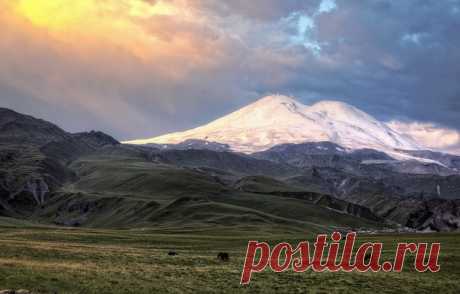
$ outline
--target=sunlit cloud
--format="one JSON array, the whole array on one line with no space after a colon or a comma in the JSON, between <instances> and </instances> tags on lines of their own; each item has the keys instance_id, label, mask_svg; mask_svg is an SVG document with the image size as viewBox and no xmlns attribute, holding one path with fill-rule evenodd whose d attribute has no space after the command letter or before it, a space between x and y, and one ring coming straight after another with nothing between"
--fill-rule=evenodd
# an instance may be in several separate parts
<instances>
[{"instance_id":1,"label":"sunlit cloud","mask_svg":"<svg viewBox=\"0 0 460 294\"><path fill-rule=\"evenodd\" d=\"M82 23L89 22L103 26L106 21L112 23L126 22L127 18L134 17L148 18L157 15L179 15L180 9L171 2L167 2L160 0L153 1L139 0L117 0L119 1L107 0L100 1L94 0L81 0L77 1L55 0L17 0L15 7L16 12L29 20L35 25L45 27L52 30L73 30L77 28L81 28Z\"/></svg>"},{"instance_id":2,"label":"sunlit cloud","mask_svg":"<svg viewBox=\"0 0 460 294\"><path fill-rule=\"evenodd\" d=\"M55 0L16 0L10 7L10 13L15 15L23 30L32 30L44 32L57 43L70 45L77 49L90 50L97 49L101 51L108 46L115 47L128 52L136 57L152 62L167 57L182 55L195 57L201 55L198 49L200 39L190 38L183 29L187 24L192 31L201 21L200 16L194 14L194 7L187 1L167 1L159 0L155 1L137 0L81 0L77 1ZM183 23L182 29L175 30L178 23ZM168 39L164 37L165 32L171 34Z\"/></svg>"},{"instance_id":3,"label":"sunlit cloud","mask_svg":"<svg viewBox=\"0 0 460 294\"><path fill-rule=\"evenodd\" d=\"M401 133L409 135L423 146L425 146L434 150L447 151L460 155L460 131L448 128L442 127L432 123L409 122L409 123L398 121L392 121L388 123L391 128Z\"/></svg>"},{"instance_id":4,"label":"sunlit cloud","mask_svg":"<svg viewBox=\"0 0 460 294\"><path fill-rule=\"evenodd\" d=\"M157 127L161 119L152 119L133 101L139 98L166 115L174 112L174 95L163 86L169 85L172 89L192 71L212 68L222 51L218 48L225 45L215 41L213 29L207 26L204 15L200 15L196 8L187 1L99 0L67 1L63 0L19 0L0 3L0 70L0 87L5 85L35 99L37 102L82 112L98 118L104 126L108 126L124 134L135 128L144 128L154 121ZM126 117L130 120L129 124L113 117Z\"/></svg>"}]
</instances>

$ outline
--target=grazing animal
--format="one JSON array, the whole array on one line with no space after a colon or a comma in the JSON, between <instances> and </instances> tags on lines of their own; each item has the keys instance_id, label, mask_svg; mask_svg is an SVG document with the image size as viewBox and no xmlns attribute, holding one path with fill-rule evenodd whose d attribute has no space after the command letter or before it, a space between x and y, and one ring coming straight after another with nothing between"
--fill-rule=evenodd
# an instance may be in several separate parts
<instances>
[{"instance_id":1,"label":"grazing animal","mask_svg":"<svg viewBox=\"0 0 460 294\"><path fill-rule=\"evenodd\" d=\"M220 252L219 254L218 252L217 258L222 261L224 262L228 262L229 260L229 254L224 252Z\"/></svg>"},{"instance_id":2,"label":"grazing animal","mask_svg":"<svg viewBox=\"0 0 460 294\"><path fill-rule=\"evenodd\" d=\"M173 251L169 251L168 254L170 256L176 256L177 254L177 252Z\"/></svg>"},{"instance_id":3,"label":"grazing animal","mask_svg":"<svg viewBox=\"0 0 460 294\"><path fill-rule=\"evenodd\" d=\"M371 253L367 252L365 256L365 263L368 264L369 264L371 259L372 255Z\"/></svg>"}]
</instances>

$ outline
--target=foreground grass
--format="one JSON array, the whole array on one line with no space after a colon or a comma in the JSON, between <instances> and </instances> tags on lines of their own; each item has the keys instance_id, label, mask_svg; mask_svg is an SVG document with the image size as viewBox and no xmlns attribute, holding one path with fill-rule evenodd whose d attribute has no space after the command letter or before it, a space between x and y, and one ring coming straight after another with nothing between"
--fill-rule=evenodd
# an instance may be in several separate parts
<instances>
[{"instance_id":1,"label":"foreground grass","mask_svg":"<svg viewBox=\"0 0 460 294\"><path fill-rule=\"evenodd\" d=\"M283 228L251 230L242 228L235 229L183 230L114 230L68 229L49 227L36 228L25 226L20 228L6 225L0 228L0 290L25 288L37 293L372 293L460 293L460 234L441 234L360 236L360 241L383 241L385 245L384 257L390 260L396 243L400 241L431 242L441 242L441 273L415 273L408 265L403 273L305 273L299 274L288 272L277 274L266 272L254 275L250 287L241 287L239 282L247 241L251 239L268 242L273 244L281 240L296 244L299 240L312 239L312 235L297 233L281 233ZM216 257L219 251L230 252L231 261L227 263L219 262ZM168 256L169 249L178 252L178 256Z\"/></svg>"}]
</instances>

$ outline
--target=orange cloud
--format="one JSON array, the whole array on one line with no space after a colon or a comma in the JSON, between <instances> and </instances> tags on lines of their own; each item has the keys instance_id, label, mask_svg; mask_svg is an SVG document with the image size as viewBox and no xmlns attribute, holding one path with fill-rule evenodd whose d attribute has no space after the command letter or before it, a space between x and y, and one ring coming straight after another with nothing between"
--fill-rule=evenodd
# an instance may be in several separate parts
<instances>
[{"instance_id":1,"label":"orange cloud","mask_svg":"<svg viewBox=\"0 0 460 294\"><path fill-rule=\"evenodd\" d=\"M205 16L199 13L197 9L189 1L181 0L171 1L159 0L155 1L137 0L81 0L77 1L57 0L16 0L7 6L8 14L14 16L16 30L22 30L34 37L46 35L51 46L72 51L86 59L92 56L98 57L108 51L116 50L123 54L129 54L145 63L153 63L161 70L172 78L179 78L186 73L187 68L195 66L210 66L214 63L212 55L218 52L215 48L214 36L211 29L207 27ZM167 59L169 64L164 64Z\"/></svg>"},{"instance_id":2,"label":"orange cloud","mask_svg":"<svg viewBox=\"0 0 460 294\"><path fill-rule=\"evenodd\" d=\"M86 31L86 33L92 33L108 25L114 28L129 27L131 22L130 19L141 18L147 18L159 15L176 16L183 15L179 2L159 0L154 1L136 0L81 0L77 1L57 0L17 0L13 6L16 13L27 19L34 25L46 28L53 31L73 31L77 30ZM94 25L94 27L85 27L84 23Z\"/></svg>"},{"instance_id":3,"label":"orange cloud","mask_svg":"<svg viewBox=\"0 0 460 294\"><path fill-rule=\"evenodd\" d=\"M225 55L225 38L218 38L215 29L210 25L206 15L186 0L151 1L143 0L13 0L0 2L0 86L5 85L20 92L43 105L59 105L70 111L76 110L88 113L126 133L135 126L139 128L147 126L152 120L141 107L134 106L131 100L143 100L161 113L174 113L174 99L179 99L177 95L171 94L181 88L184 81L196 72L207 72L217 67ZM120 120L114 123L114 117L130 117L131 128Z\"/></svg>"}]
</instances>

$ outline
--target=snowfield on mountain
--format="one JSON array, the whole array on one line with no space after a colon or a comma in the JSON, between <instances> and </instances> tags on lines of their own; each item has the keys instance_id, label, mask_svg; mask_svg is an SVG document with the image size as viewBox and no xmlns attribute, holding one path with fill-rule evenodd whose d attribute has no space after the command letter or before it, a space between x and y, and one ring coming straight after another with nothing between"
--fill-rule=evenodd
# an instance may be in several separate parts
<instances>
[{"instance_id":1,"label":"snowfield on mountain","mask_svg":"<svg viewBox=\"0 0 460 294\"><path fill-rule=\"evenodd\" d=\"M397 149L410 150L419 150L426 149L408 135L399 133L386 124L357 108L342 102L334 101L322 101L310 106L305 105L288 96L275 95L265 97L241 109L208 124L191 130L169 134L153 138L124 142L130 144L176 144L193 139L215 142L229 145L233 151L245 153L259 152L280 144L329 141L353 150L367 148L383 151L399 159L413 159L413 157L400 153Z\"/></svg>"}]
</instances>

